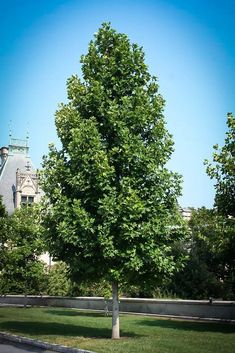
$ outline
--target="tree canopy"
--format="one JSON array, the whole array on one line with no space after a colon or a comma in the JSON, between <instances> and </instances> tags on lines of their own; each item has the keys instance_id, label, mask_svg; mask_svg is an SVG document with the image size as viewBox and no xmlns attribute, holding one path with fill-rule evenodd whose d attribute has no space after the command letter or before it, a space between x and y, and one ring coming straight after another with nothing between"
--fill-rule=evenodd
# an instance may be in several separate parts
<instances>
[{"instance_id":1,"label":"tree canopy","mask_svg":"<svg viewBox=\"0 0 235 353\"><path fill-rule=\"evenodd\" d=\"M61 104L56 114L56 129L62 145L60 150L51 144L49 155L44 158L43 187L46 197L44 221L48 231L48 238L53 256L67 263L74 278L80 281L90 279L105 278L114 284L116 289L118 283L133 283L159 281L171 274L181 263L181 258L173 256L172 245L185 234L185 226L179 211L177 199L181 191L181 176L167 169L166 164L173 151L173 140L167 129L163 113L164 101L160 94L157 79L149 74L142 48L135 44L131 44L127 36L116 32L109 24L103 24L89 45L88 53L81 57L83 80L74 74L67 82L68 103Z\"/></svg>"}]
</instances>

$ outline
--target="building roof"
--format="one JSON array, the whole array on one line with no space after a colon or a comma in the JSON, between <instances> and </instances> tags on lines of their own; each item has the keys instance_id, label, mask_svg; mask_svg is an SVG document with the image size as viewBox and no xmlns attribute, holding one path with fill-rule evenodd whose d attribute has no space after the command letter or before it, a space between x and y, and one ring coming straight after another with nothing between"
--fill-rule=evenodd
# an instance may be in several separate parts
<instances>
[{"instance_id":1,"label":"building roof","mask_svg":"<svg viewBox=\"0 0 235 353\"><path fill-rule=\"evenodd\" d=\"M14 197L16 189L16 172L18 168L22 172L27 173L30 169L30 173L35 173L30 157L28 155L28 151L27 140L21 140L11 139L8 149L8 154L6 159L1 161L0 170L0 193L3 197L3 202L5 206L8 213L12 214L15 208Z\"/></svg>"}]
</instances>

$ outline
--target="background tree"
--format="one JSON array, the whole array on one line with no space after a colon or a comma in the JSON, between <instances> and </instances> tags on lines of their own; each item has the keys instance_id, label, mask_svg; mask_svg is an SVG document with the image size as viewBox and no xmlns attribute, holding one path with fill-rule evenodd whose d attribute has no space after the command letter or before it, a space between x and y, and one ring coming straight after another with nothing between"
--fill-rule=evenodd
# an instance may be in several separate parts
<instances>
[{"instance_id":1,"label":"background tree","mask_svg":"<svg viewBox=\"0 0 235 353\"><path fill-rule=\"evenodd\" d=\"M215 207L212 211L204 208L193 211L191 219L189 223L191 231L191 240L185 249L189 254L189 258L187 263L184 268L175 275L170 284L170 289L179 296L185 298L202 299L210 297L229 299L234 299L235 295L235 254L234 250L235 232L235 224L234 220L235 210L235 170L234 166L235 154L235 120L232 114L228 112L227 119L228 131L226 135L224 146L220 149L218 145L214 146L213 162L205 161L207 167L206 171L210 178L216 180L215 189Z\"/></svg>"},{"instance_id":2,"label":"background tree","mask_svg":"<svg viewBox=\"0 0 235 353\"><path fill-rule=\"evenodd\" d=\"M14 214L5 218L3 232L0 233L4 235L4 256L2 259L2 267L0 277L0 289L2 293L21 294L37 294L45 290L46 286L46 281L45 266L38 258L42 253L44 249L44 243L41 236L41 230L39 224L39 217L38 206L33 207L27 207L16 210Z\"/></svg>"},{"instance_id":3,"label":"background tree","mask_svg":"<svg viewBox=\"0 0 235 353\"><path fill-rule=\"evenodd\" d=\"M59 151L51 144L49 156L44 159L43 188L47 197L44 219L52 255L68 264L73 279L78 281L104 278L112 283L113 299L113 338L119 338L118 287L119 283L137 283L160 282L167 276L171 275L181 263L181 257L173 257L172 246L185 232L185 226L178 209L177 198L180 194L181 176L170 171L165 166L173 151L173 140L166 128L163 114L164 100L158 92L158 85L155 77L151 77L145 64L143 50L135 44L131 44L126 35L118 33L105 23L89 44L88 53L81 57L83 81L74 74L67 82L69 100L67 104L62 104L56 114L56 128L63 147Z\"/></svg>"},{"instance_id":4,"label":"background tree","mask_svg":"<svg viewBox=\"0 0 235 353\"><path fill-rule=\"evenodd\" d=\"M191 231L191 239L185 250L189 256L188 261L182 270L175 274L169 287L169 289L179 297L189 299L205 299L211 297L232 300L235 298L235 250L234 246L235 238L235 231L234 233L235 222L233 218L228 218L218 214L216 210L211 210L204 208L192 211L192 217L189 223Z\"/></svg>"},{"instance_id":5,"label":"background tree","mask_svg":"<svg viewBox=\"0 0 235 353\"><path fill-rule=\"evenodd\" d=\"M218 143L214 146L213 163L209 163L206 159L205 163L207 167L206 171L210 178L216 180L215 188L216 192L215 199L215 205L219 213L226 216L235 216L235 119L232 113L227 113L227 119L228 131L226 134L225 142L223 147L219 148Z\"/></svg>"},{"instance_id":6,"label":"background tree","mask_svg":"<svg viewBox=\"0 0 235 353\"><path fill-rule=\"evenodd\" d=\"M47 282L47 291L46 291L48 295L57 296L64 296L69 295L69 293L71 286L71 282L68 277L68 269L65 263L61 262L58 262L52 266L48 274Z\"/></svg>"},{"instance_id":7,"label":"background tree","mask_svg":"<svg viewBox=\"0 0 235 353\"><path fill-rule=\"evenodd\" d=\"M0 218L5 217L6 217L7 213L4 205L2 200L2 196L0 194Z\"/></svg>"},{"instance_id":8,"label":"background tree","mask_svg":"<svg viewBox=\"0 0 235 353\"><path fill-rule=\"evenodd\" d=\"M4 205L2 201L2 197L0 194L0 271L1 271L4 265L4 263L6 255L6 243L8 235L7 218L7 213Z\"/></svg>"}]
</instances>

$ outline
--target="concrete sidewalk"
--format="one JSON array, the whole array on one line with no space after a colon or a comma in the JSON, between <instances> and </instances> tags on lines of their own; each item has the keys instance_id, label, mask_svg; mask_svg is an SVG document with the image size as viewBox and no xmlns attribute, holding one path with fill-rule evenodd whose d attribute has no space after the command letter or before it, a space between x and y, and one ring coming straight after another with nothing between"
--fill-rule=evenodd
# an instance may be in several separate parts
<instances>
[{"instance_id":1,"label":"concrete sidewalk","mask_svg":"<svg viewBox=\"0 0 235 353\"><path fill-rule=\"evenodd\" d=\"M0 340L0 352L3 353L53 353L55 352L48 350L43 349L45 348L40 348L27 345L24 345L19 343L15 343L3 340L4 341Z\"/></svg>"},{"instance_id":2,"label":"concrete sidewalk","mask_svg":"<svg viewBox=\"0 0 235 353\"><path fill-rule=\"evenodd\" d=\"M0 332L0 353L32 353L36 352L43 353L51 353L55 352L64 353L96 353L94 352L77 348L74 348L56 344L45 342L38 340L20 336L15 335L4 332Z\"/></svg>"}]
</instances>

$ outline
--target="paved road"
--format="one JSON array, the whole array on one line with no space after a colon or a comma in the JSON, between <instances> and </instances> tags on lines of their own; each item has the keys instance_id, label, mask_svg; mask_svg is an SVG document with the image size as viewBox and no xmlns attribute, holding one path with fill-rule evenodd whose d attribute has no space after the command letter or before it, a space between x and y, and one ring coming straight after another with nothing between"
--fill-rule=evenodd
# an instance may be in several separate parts
<instances>
[{"instance_id":1,"label":"paved road","mask_svg":"<svg viewBox=\"0 0 235 353\"><path fill-rule=\"evenodd\" d=\"M21 344L4 341L0 340L0 353L56 353L54 352L40 348L35 347L27 345L23 345Z\"/></svg>"}]
</instances>

